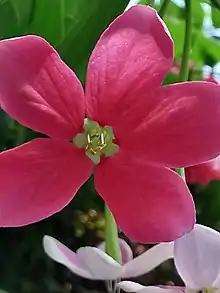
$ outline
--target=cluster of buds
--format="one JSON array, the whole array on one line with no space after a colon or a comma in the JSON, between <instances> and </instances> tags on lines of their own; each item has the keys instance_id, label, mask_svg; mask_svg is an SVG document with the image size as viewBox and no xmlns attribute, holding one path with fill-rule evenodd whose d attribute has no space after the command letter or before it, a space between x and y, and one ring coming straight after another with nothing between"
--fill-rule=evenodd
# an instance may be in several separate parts
<instances>
[{"instance_id":1,"label":"cluster of buds","mask_svg":"<svg viewBox=\"0 0 220 293\"><path fill-rule=\"evenodd\" d=\"M93 233L95 237L96 237L101 240L104 239L105 235L104 236L105 222L104 213L100 211L98 211L94 209L91 209L86 212L79 210L74 211L73 219L74 233L75 237L79 238L83 237L86 233Z\"/></svg>"}]
</instances>

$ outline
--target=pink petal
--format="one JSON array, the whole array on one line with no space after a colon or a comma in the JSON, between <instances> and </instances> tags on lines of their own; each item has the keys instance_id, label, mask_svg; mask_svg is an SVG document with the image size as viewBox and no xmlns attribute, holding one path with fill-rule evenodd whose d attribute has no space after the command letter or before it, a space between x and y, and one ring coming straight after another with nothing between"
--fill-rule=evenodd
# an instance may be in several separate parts
<instances>
[{"instance_id":1,"label":"pink petal","mask_svg":"<svg viewBox=\"0 0 220 293\"><path fill-rule=\"evenodd\" d=\"M70 250L70 249L54 238L49 236L45 235L43 239L43 246L45 251L50 258L59 263L64 265L65 266L74 273L82 277L89 279L95 279L95 278L88 270L86 266L80 259L76 253Z\"/></svg>"},{"instance_id":2,"label":"pink petal","mask_svg":"<svg viewBox=\"0 0 220 293\"><path fill-rule=\"evenodd\" d=\"M211 181L216 180L220 180L220 156L218 156L218 157L212 160L205 163L189 167L188 166L185 170L186 179L188 183L205 185L209 184Z\"/></svg>"},{"instance_id":3,"label":"pink petal","mask_svg":"<svg viewBox=\"0 0 220 293\"><path fill-rule=\"evenodd\" d=\"M118 263L112 258L104 252L95 247L82 247L77 250L77 255L80 259L86 265L88 269L96 278L96 280L115 280L121 278L122 270L122 266Z\"/></svg>"},{"instance_id":4,"label":"pink petal","mask_svg":"<svg viewBox=\"0 0 220 293\"><path fill-rule=\"evenodd\" d=\"M191 290L201 290L204 288L215 288L216 286L215 282L217 278L220 271L220 233L212 229L202 225L197 224L193 230L188 234L181 238L175 241L174 248L174 258L176 267L187 288Z\"/></svg>"},{"instance_id":5,"label":"pink petal","mask_svg":"<svg viewBox=\"0 0 220 293\"><path fill-rule=\"evenodd\" d=\"M0 42L0 69L1 73L0 84L0 105L6 112L23 125L45 134L54 138L69 140L74 137L76 133L80 132L83 124L85 108L83 90L79 81L75 75L60 58L56 51L42 38L35 36L27 36L23 37L6 40Z\"/></svg>"},{"instance_id":6,"label":"pink petal","mask_svg":"<svg viewBox=\"0 0 220 293\"><path fill-rule=\"evenodd\" d=\"M181 236L192 229L195 219L195 214L193 200L186 185L179 175L168 169L140 163L130 160L129 156L119 151L115 156L102 162L97 167L95 171L95 184L97 192L103 197L115 217L118 224L128 237L140 242L157 242L170 241Z\"/></svg>"},{"instance_id":7,"label":"pink petal","mask_svg":"<svg viewBox=\"0 0 220 293\"><path fill-rule=\"evenodd\" d=\"M88 67L86 88L87 116L103 125L109 125L113 126L122 121L121 114L126 115L126 111L131 108L133 103L138 100L140 94L147 93L159 86L168 72L172 65L173 57L173 43L168 31L164 23L157 14L155 10L149 6L137 5L131 8L116 19L103 34L99 40L91 56Z\"/></svg>"},{"instance_id":8,"label":"pink petal","mask_svg":"<svg viewBox=\"0 0 220 293\"><path fill-rule=\"evenodd\" d=\"M154 268L158 266L165 261L171 258L173 258L173 242L168 242L170 243L161 243L157 245L156 245L139 256L130 261L124 265L123 270L122 278L126 279L127 278L136 277L147 273L154 269Z\"/></svg>"},{"instance_id":9,"label":"pink petal","mask_svg":"<svg viewBox=\"0 0 220 293\"><path fill-rule=\"evenodd\" d=\"M89 177L92 171L93 165L91 161L82 152L75 148L72 144L64 142L54 141L50 139L36 139L32 141L14 149L0 153L0 160L0 226L4 227L11 226L21 226L36 222L48 217L64 208L70 201L80 187Z\"/></svg>"},{"instance_id":10,"label":"pink petal","mask_svg":"<svg viewBox=\"0 0 220 293\"><path fill-rule=\"evenodd\" d=\"M138 107L133 106L133 115L128 118L124 125L124 134L121 126L121 135L120 146L124 149L129 149L133 155L134 151L139 158L155 164L162 165L173 168L180 167L185 167L204 162L216 157L220 152L220 91L220 87L212 83L202 82L187 82L162 87L153 94L143 97ZM141 124L136 122L138 116L142 120Z\"/></svg>"},{"instance_id":11,"label":"pink petal","mask_svg":"<svg viewBox=\"0 0 220 293\"><path fill-rule=\"evenodd\" d=\"M124 264L132 260L133 258L133 253L130 247L127 243L127 242L120 238L117 240L119 241L119 245L121 253L122 260L122 264ZM100 250L105 251L105 242L102 242L98 247Z\"/></svg>"}]
</instances>

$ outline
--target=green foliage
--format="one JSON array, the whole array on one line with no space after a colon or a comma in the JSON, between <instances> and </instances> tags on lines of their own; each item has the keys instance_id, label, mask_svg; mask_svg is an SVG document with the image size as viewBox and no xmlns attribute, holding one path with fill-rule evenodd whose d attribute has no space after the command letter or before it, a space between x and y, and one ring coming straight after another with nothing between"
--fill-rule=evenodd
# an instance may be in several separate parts
<instances>
[{"instance_id":1,"label":"green foliage","mask_svg":"<svg viewBox=\"0 0 220 293\"><path fill-rule=\"evenodd\" d=\"M0 3L0 38L8 38L12 36L17 36L23 34L26 28L30 22L32 16L32 12L34 7L34 0L1 0Z\"/></svg>"},{"instance_id":2,"label":"green foliage","mask_svg":"<svg viewBox=\"0 0 220 293\"><path fill-rule=\"evenodd\" d=\"M219 28L220 26L220 22L219 11L216 7L212 7L212 17L213 25L217 28Z\"/></svg>"}]
</instances>

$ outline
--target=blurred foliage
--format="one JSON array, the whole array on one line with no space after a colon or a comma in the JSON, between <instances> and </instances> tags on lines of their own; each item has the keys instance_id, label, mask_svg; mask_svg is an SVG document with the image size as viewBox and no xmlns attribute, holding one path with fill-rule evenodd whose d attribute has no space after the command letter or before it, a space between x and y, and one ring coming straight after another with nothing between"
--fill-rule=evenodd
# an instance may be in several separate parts
<instances>
[{"instance_id":1,"label":"blurred foliage","mask_svg":"<svg viewBox=\"0 0 220 293\"><path fill-rule=\"evenodd\" d=\"M27 293L90 292L105 291L103 283L85 281L71 273L66 269L50 260L43 252L42 243L42 236L46 234L56 237L74 250L83 245L95 245L103 239L104 220L103 215L103 202L94 189L92 177L81 189L71 203L61 212L41 222L23 228L0 229L0 257L1 261L0 274L0 287L11 293ZM0 39L29 34L37 34L46 38L50 43L54 45L62 57L77 74L83 83L85 79L88 59L94 46L100 35L113 19L123 12L129 1L123 0L98 0L0 0ZM190 80L202 79L202 67L207 64L211 68L219 61L220 51L219 34L215 34L215 28L220 28L220 11L213 5L214 1L205 1L193 0L193 39L191 51ZM213 182L206 187L196 186L190 186L197 205L198 221L215 228L220 229L220 182ZM23 127L9 117L2 111L0 111L0 151L14 147L41 135ZM164 19L174 40L175 46L175 62L180 63L183 50L185 19L184 5L177 5L180 1L171 1ZM171 279L179 283L179 277L173 275L172 264L168 262L147 276L140 278L143 283L165 283ZM141 0L140 3L152 5L159 11L163 1ZM149 247L129 242L136 255ZM173 83L178 79L176 74L170 72L164 83Z\"/></svg>"}]
</instances>

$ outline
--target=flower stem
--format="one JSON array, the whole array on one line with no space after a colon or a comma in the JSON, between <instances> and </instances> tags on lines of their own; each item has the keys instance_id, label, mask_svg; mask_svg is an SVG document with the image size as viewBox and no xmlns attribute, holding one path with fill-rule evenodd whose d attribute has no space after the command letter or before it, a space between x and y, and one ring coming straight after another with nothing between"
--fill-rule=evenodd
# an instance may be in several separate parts
<instances>
[{"instance_id":1,"label":"flower stem","mask_svg":"<svg viewBox=\"0 0 220 293\"><path fill-rule=\"evenodd\" d=\"M192 26L192 13L191 0L185 0L186 19L185 20L185 36L184 43L183 54L180 71L179 80L184 82L188 80L189 74L188 64L191 47ZM185 180L185 173L184 168L181 168L176 170L179 175Z\"/></svg>"},{"instance_id":2,"label":"flower stem","mask_svg":"<svg viewBox=\"0 0 220 293\"><path fill-rule=\"evenodd\" d=\"M185 26L185 35L183 52L179 78L181 82L182 81L187 81L188 79L188 72L189 74L188 64L191 47L192 26L192 13L191 0L185 0L185 9L186 13Z\"/></svg>"},{"instance_id":3,"label":"flower stem","mask_svg":"<svg viewBox=\"0 0 220 293\"><path fill-rule=\"evenodd\" d=\"M118 239L118 232L117 225L113 216L107 205L105 205L105 247L106 253L119 263L121 263L121 256Z\"/></svg>"},{"instance_id":4,"label":"flower stem","mask_svg":"<svg viewBox=\"0 0 220 293\"><path fill-rule=\"evenodd\" d=\"M164 0L164 1L158 13L161 18L163 18L168 8L170 1L171 0Z\"/></svg>"}]
</instances>

